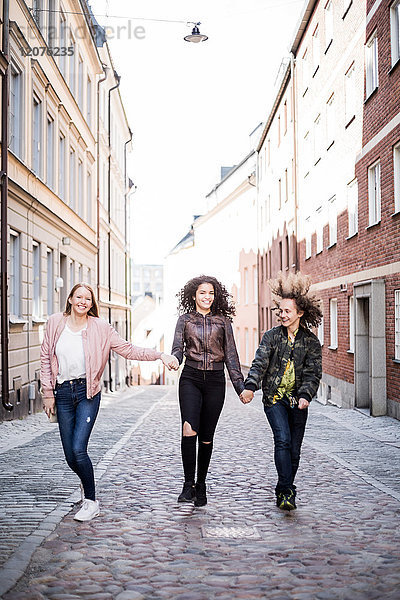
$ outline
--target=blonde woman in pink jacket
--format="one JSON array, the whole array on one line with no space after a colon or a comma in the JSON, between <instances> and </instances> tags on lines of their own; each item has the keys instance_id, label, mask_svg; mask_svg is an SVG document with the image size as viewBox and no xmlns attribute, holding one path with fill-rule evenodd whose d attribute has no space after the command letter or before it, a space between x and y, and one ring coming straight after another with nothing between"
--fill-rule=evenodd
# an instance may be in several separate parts
<instances>
[{"instance_id":1,"label":"blonde woman in pink jacket","mask_svg":"<svg viewBox=\"0 0 400 600\"><path fill-rule=\"evenodd\" d=\"M107 322L99 317L99 310L92 287L80 282L74 286L68 296L64 313L56 313L49 318L41 350L41 380L44 410L49 418L57 409L57 418L65 457L69 466L80 478L84 497L82 506L73 519L80 521L88 521L99 515L99 503L95 496L95 487L93 467L87 452L88 441L98 413L100 402L101 378L111 350L128 359L150 361L160 359L168 369L178 369L179 365L176 358L154 350L137 347L120 337L116 330Z\"/></svg>"}]
</instances>

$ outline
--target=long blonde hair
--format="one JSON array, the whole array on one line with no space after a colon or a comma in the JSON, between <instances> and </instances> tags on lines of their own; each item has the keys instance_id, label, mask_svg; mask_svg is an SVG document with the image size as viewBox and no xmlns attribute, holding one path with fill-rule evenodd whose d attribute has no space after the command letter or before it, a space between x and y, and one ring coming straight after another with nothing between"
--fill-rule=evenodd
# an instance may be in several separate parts
<instances>
[{"instance_id":1,"label":"long blonde hair","mask_svg":"<svg viewBox=\"0 0 400 600\"><path fill-rule=\"evenodd\" d=\"M90 316L99 317L99 311L98 306L93 289L89 285L85 283L77 283L72 288L66 301L66 306L64 311L64 315L71 315L71 305L69 301L73 296L75 292L79 287L83 287L91 293L92 301L92 305L87 314Z\"/></svg>"}]
</instances>

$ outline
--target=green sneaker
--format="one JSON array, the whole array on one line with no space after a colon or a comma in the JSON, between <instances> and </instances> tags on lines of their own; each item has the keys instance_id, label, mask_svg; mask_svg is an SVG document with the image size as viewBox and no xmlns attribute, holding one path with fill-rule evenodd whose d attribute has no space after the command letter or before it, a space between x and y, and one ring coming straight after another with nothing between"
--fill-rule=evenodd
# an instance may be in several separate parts
<instances>
[{"instance_id":1,"label":"green sneaker","mask_svg":"<svg viewBox=\"0 0 400 600\"><path fill-rule=\"evenodd\" d=\"M295 501L295 496L293 491L291 490L290 490L286 493L282 493L281 496L281 500L279 505L277 506L282 510L286 510L288 511L293 510L297 508Z\"/></svg>"}]
</instances>

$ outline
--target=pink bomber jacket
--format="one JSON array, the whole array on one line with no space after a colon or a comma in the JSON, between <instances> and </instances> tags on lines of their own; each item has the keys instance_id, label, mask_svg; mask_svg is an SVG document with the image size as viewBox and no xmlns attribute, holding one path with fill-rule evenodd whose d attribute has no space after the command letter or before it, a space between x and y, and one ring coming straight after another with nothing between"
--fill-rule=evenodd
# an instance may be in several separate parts
<instances>
[{"instance_id":1,"label":"pink bomber jacket","mask_svg":"<svg viewBox=\"0 0 400 600\"><path fill-rule=\"evenodd\" d=\"M82 331L82 336L85 359L87 388L87 397L92 398L101 390L101 379L110 351L112 350L127 359L135 360L152 361L159 359L162 353L154 350L135 346L123 339L109 323L100 318L88 316L87 329ZM41 347L41 392L46 397L52 397L58 372L58 362L55 352L56 344L65 326L67 318L63 313L55 313L49 317L43 341Z\"/></svg>"}]
</instances>

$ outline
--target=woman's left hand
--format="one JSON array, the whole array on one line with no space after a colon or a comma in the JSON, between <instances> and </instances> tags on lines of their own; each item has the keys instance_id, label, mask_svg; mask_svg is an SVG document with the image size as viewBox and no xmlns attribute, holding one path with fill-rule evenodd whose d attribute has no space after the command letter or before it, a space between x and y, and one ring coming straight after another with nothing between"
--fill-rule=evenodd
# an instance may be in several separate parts
<instances>
[{"instance_id":1,"label":"woman's left hand","mask_svg":"<svg viewBox=\"0 0 400 600\"><path fill-rule=\"evenodd\" d=\"M301 410L307 408L309 405L309 401L304 398L300 398L298 402L298 408Z\"/></svg>"},{"instance_id":2,"label":"woman's left hand","mask_svg":"<svg viewBox=\"0 0 400 600\"><path fill-rule=\"evenodd\" d=\"M169 355L162 353L160 358L165 366L170 370L178 370L179 368L179 364L178 360L175 356Z\"/></svg>"}]
</instances>

